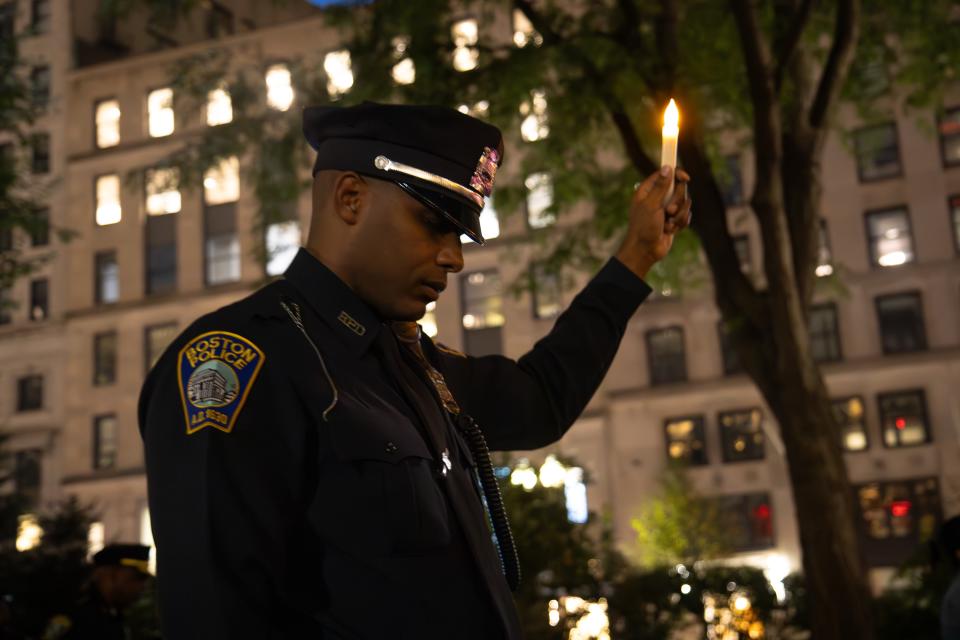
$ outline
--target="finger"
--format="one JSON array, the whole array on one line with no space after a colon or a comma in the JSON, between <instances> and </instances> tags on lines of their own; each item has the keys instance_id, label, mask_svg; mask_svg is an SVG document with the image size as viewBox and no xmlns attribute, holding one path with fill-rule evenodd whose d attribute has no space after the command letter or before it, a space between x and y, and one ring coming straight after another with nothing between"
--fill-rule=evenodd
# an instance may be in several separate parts
<instances>
[{"instance_id":1,"label":"finger","mask_svg":"<svg viewBox=\"0 0 960 640\"><path fill-rule=\"evenodd\" d=\"M659 175L657 172L649 176L636 186L635 189L634 200L644 200L649 194L653 186Z\"/></svg>"},{"instance_id":2,"label":"finger","mask_svg":"<svg viewBox=\"0 0 960 640\"><path fill-rule=\"evenodd\" d=\"M676 181L685 183L690 181L690 177L688 173L682 169L676 169Z\"/></svg>"},{"instance_id":3,"label":"finger","mask_svg":"<svg viewBox=\"0 0 960 640\"><path fill-rule=\"evenodd\" d=\"M687 187L687 182L679 182L668 206L668 213L670 208L671 207L675 207L675 211L679 211L682 206L684 201L687 197L688 190Z\"/></svg>"},{"instance_id":4,"label":"finger","mask_svg":"<svg viewBox=\"0 0 960 640\"><path fill-rule=\"evenodd\" d=\"M670 166L665 166L656 174L654 174L652 186L644 200L652 204L654 210L661 207L666 195L673 185L673 170Z\"/></svg>"}]
</instances>

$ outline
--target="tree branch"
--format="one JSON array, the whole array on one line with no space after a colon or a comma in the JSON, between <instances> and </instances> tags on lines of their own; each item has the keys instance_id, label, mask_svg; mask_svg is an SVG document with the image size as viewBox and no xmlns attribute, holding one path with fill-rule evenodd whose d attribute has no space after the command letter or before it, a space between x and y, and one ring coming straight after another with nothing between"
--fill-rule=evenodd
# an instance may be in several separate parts
<instances>
[{"instance_id":1,"label":"tree branch","mask_svg":"<svg viewBox=\"0 0 960 640\"><path fill-rule=\"evenodd\" d=\"M812 10L815 0L802 0L801 4L793 13L788 20L789 28L783 40L779 43L776 67L774 74L774 83L775 91L779 94L785 72L801 40L803 33L808 25L812 14Z\"/></svg>"},{"instance_id":2,"label":"tree branch","mask_svg":"<svg viewBox=\"0 0 960 640\"><path fill-rule=\"evenodd\" d=\"M829 55L817 85L817 91L810 112L808 121L813 129L822 129L828 114L839 95L853 59L859 32L860 0L838 0L833 41Z\"/></svg>"}]
</instances>

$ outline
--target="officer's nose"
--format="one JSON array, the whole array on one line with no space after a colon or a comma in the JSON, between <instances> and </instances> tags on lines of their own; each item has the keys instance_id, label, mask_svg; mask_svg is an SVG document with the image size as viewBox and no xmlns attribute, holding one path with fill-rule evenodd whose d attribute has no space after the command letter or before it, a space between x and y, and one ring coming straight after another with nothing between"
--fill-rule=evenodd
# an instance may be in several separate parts
<instances>
[{"instance_id":1,"label":"officer's nose","mask_svg":"<svg viewBox=\"0 0 960 640\"><path fill-rule=\"evenodd\" d=\"M449 233L444 235L442 242L442 246L437 256L437 264L450 272L457 273L463 270L464 263L462 249L462 244L460 240L459 233Z\"/></svg>"}]
</instances>

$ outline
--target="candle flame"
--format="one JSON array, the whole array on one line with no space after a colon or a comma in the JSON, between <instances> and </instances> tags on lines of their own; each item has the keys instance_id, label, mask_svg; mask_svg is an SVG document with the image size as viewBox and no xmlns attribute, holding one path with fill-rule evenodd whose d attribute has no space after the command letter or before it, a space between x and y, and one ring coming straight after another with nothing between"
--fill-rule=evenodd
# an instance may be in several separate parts
<instances>
[{"instance_id":1,"label":"candle flame","mask_svg":"<svg viewBox=\"0 0 960 640\"><path fill-rule=\"evenodd\" d=\"M662 133L665 135L677 136L679 132L679 111L675 102L671 97L668 105L665 110L663 118L664 122Z\"/></svg>"}]
</instances>

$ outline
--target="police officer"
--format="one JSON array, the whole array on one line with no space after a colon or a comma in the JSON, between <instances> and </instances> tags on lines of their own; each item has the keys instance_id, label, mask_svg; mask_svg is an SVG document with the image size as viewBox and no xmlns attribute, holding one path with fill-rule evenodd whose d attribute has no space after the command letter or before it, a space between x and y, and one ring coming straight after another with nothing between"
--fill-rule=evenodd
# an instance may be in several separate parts
<instances>
[{"instance_id":1,"label":"police officer","mask_svg":"<svg viewBox=\"0 0 960 640\"><path fill-rule=\"evenodd\" d=\"M437 638L520 639L519 620L510 592L519 577L509 529L492 474L487 450L535 449L557 441L585 408L613 359L630 316L651 291L641 278L669 249L674 235L690 221L685 174L678 172L676 192L665 210L662 204L675 179L669 169L648 178L634 194L626 237L617 253L574 300L549 334L517 362L501 356L469 357L434 343L413 325L464 265L459 236L463 233L482 244L479 215L503 157L502 136L497 128L448 108L364 103L353 107L310 107L304 111L304 133L315 151L312 223L307 241L283 277L242 300L197 320L179 336L147 377L138 413L145 446L150 506L158 555L158 590L165 638Z\"/></svg>"},{"instance_id":2,"label":"police officer","mask_svg":"<svg viewBox=\"0 0 960 640\"><path fill-rule=\"evenodd\" d=\"M92 575L74 609L66 614L58 614L51 619L43 636L45 640L125 640L128 636L123 616L123 611L140 598L150 577L148 565L150 547L138 544L110 544L94 555Z\"/></svg>"}]
</instances>

